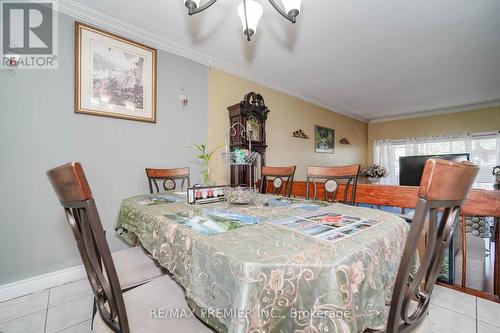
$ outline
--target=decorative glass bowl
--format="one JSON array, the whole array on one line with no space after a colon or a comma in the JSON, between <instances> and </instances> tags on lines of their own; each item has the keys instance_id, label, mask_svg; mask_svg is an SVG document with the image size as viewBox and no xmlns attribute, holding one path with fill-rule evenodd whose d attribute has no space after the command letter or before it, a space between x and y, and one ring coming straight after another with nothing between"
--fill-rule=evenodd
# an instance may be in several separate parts
<instances>
[{"instance_id":1,"label":"decorative glass bowl","mask_svg":"<svg viewBox=\"0 0 500 333\"><path fill-rule=\"evenodd\" d=\"M229 203L238 205L253 204L258 195L258 191L256 188L248 187L228 187L223 190L226 198Z\"/></svg>"}]
</instances>

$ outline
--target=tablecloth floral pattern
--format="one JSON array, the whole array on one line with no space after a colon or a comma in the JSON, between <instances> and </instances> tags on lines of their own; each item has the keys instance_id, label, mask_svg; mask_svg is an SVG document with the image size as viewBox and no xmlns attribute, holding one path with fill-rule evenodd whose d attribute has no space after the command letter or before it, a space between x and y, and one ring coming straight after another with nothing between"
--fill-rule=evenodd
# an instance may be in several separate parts
<instances>
[{"instance_id":1,"label":"tablecloth floral pattern","mask_svg":"<svg viewBox=\"0 0 500 333\"><path fill-rule=\"evenodd\" d=\"M146 195L125 199L120 208L117 229L129 243L140 243L164 267L169 271L185 289L187 297L200 318L219 331L240 332L360 332L369 327L378 327L386 322L390 297L409 227L405 221L395 215L377 210L335 204L313 203L295 200L271 204L275 199L261 195L258 205L253 207L229 206L224 202L200 207L189 205L183 200L167 200L159 202ZM380 221L370 228L333 242L308 235L275 223L279 219L306 216L312 212L319 213L330 213ZM252 217L253 223L247 223L240 227L209 235L171 218L177 214L184 216L199 216L199 210L219 209L241 216ZM182 198L181 193L175 192L167 195Z\"/></svg>"}]
</instances>

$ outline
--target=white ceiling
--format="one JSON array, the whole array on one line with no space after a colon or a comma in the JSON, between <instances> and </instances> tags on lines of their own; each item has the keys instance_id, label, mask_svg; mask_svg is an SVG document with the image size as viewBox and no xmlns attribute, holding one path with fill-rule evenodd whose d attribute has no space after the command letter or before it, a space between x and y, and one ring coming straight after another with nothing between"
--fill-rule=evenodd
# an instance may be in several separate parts
<instances>
[{"instance_id":1,"label":"white ceiling","mask_svg":"<svg viewBox=\"0 0 500 333\"><path fill-rule=\"evenodd\" d=\"M302 12L294 26L278 14L267 0L257 0L264 6L264 14L252 42L245 42L236 10L240 0L220 0L205 12L189 17L182 0L78 0L81 4L148 31L165 39L210 56L218 62L244 69L259 79L334 110L354 115L367 120L500 100L500 0L302 0Z\"/></svg>"}]
</instances>

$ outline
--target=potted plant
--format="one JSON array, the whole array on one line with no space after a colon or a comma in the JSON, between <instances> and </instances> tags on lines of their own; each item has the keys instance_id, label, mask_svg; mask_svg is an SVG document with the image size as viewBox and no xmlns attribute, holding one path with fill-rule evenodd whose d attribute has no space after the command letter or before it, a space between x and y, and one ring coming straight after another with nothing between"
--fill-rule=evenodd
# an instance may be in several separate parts
<instances>
[{"instance_id":1,"label":"potted plant","mask_svg":"<svg viewBox=\"0 0 500 333\"><path fill-rule=\"evenodd\" d=\"M204 143L198 145L188 146L191 148L195 149L200 154L196 157L203 161L203 180L205 185L210 185L210 170L209 165L210 161L217 149L218 149L222 146L215 147L212 151L208 151L208 145L205 141Z\"/></svg>"},{"instance_id":2,"label":"potted plant","mask_svg":"<svg viewBox=\"0 0 500 333\"><path fill-rule=\"evenodd\" d=\"M368 178L368 180L372 183L379 183L381 179L381 178L385 177L389 175L388 169L384 167L376 164L371 164L366 168L361 171L362 175Z\"/></svg>"}]
</instances>

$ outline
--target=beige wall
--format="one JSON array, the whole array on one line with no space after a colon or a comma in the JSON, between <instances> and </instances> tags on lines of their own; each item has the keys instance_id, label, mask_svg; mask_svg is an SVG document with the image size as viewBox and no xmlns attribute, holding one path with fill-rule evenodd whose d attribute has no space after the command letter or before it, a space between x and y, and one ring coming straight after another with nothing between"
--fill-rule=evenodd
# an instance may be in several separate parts
<instances>
[{"instance_id":1,"label":"beige wall","mask_svg":"<svg viewBox=\"0 0 500 333\"><path fill-rule=\"evenodd\" d=\"M260 93L264 98L270 111L266 125L266 131L268 147L267 152L267 165L280 166L297 165L296 180L305 180L306 166L311 165L342 165L356 163L365 164L367 153L367 123L353 119L317 106L227 73L214 69L210 69L209 78L209 143L211 147L225 144L226 129L229 125L229 119L227 107L241 101L246 93L253 91ZM336 146L334 154L322 154L314 152L314 128L316 124L335 129ZM227 183L227 174L221 157L218 153L211 164L212 179L219 183ZM292 137L292 132L302 128L310 137L309 141ZM347 137L352 145L339 145L340 137Z\"/></svg>"},{"instance_id":2,"label":"beige wall","mask_svg":"<svg viewBox=\"0 0 500 333\"><path fill-rule=\"evenodd\" d=\"M368 128L368 161L372 161L372 145L374 140L383 139L401 139L409 137L439 135L457 133L474 133L500 130L500 107L491 107L482 109L460 112L439 115L417 118L397 120L377 123L369 123Z\"/></svg>"}]
</instances>

